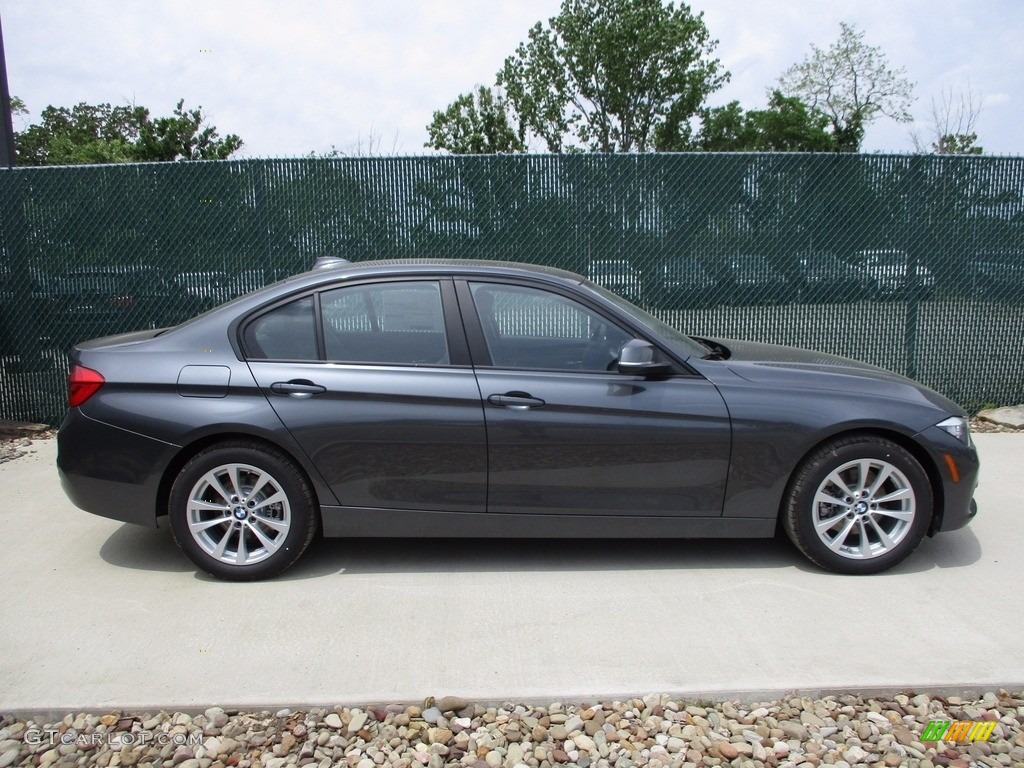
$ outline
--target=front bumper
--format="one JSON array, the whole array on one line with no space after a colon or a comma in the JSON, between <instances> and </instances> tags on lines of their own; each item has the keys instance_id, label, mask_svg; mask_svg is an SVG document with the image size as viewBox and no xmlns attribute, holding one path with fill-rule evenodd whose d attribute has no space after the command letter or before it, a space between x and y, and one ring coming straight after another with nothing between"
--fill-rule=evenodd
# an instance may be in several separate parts
<instances>
[{"instance_id":1,"label":"front bumper","mask_svg":"<svg viewBox=\"0 0 1024 768\"><path fill-rule=\"evenodd\" d=\"M930 533L953 531L965 527L977 513L977 505L973 498L978 482L980 462L974 444L966 445L938 427L931 427L921 432L918 437L930 454L941 484L941 498L936 500L936 515Z\"/></svg>"}]
</instances>

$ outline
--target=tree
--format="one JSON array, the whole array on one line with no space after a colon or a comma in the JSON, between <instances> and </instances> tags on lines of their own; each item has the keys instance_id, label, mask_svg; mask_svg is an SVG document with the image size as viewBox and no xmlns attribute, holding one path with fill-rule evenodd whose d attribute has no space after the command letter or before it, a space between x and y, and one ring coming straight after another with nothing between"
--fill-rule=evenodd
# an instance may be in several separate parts
<instances>
[{"instance_id":1,"label":"tree","mask_svg":"<svg viewBox=\"0 0 1024 768\"><path fill-rule=\"evenodd\" d=\"M932 97L927 137L923 137L915 130L911 130L911 138L916 152L921 153L978 155L983 154L983 148L977 144L978 138L976 124L982 108L982 99L969 87L958 95L954 94L952 85L941 94L941 102Z\"/></svg>"},{"instance_id":2,"label":"tree","mask_svg":"<svg viewBox=\"0 0 1024 768\"><path fill-rule=\"evenodd\" d=\"M625 152L675 148L685 141L687 120L696 115L708 96L729 79L719 60L710 56L718 43L710 38L701 13L694 15L688 6L653 0L563 0L560 13L545 26L538 22L529 32L529 39L506 59L497 79L519 121L521 139L528 132L540 139L552 153L584 149L603 152Z\"/></svg>"},{"instance_id":3,"label":"tree","mask_svg":"<svg viewBox=\"0 0 1024 768\"><path fill-rule=\"evenodd\" d=\"M904 77L905 68L892 69L882 49L865 43L865 34L853 25L841 21L840 38L826 51L812 44L812 52L803 62L792 66L779 78L780 89L785 95L799 97L811 107L819 109L829 117L838 148L845 151L859 151L867 125L884 115L901 122L910 122L909 112L914 84Z\"/></svg>"},{"instance_id":4,"label":"tree","mask_svg":"<svg viewBox=\"0 0 1024 768\"><path fill-rule=\"evenodd\" d=\"M510 116L510 106L503 96L484 86L478 86L474 93L462 94L443 111L435 111L431 122L427 127L429 139L425 146L436 149L444 149L454 154L489 154L519 152L525 151L526 147L521 130L513 127L514 118Z\"/></svg>"},{"instance_id":5,"label":"tree","mask_svg":"<svg viewBox=\"0 0 1024 768\"><path fill-rule=\"evenodd\" d=\"M242 147L243 142L237 135L229 134L223 139L219 138L216 128L205 124L206 119L201 107L188 111L183 110L184 100L180 99L171 116L158 118L143 123L137 157L141 161L164 161L189 160L225 159Z\"/></svg>"},{"instance_id":6,"label":"tree","mask_svg":"<svg viewBox=\"0 0 1024 768\"><path fill-rule=\"evenodd\" d=\"M23 100L15 96L11 96L10 100L11 114L15 116L24 116L28 114L28 111Z\"/></svg>"},{"instance_id":7,"label":"tree","mask_svg":"<svg viewBox=\"0 0 1024 768\"><path fill-rule=\"evenodd\" d=\"M148 111L140 107L112 107L108 104L91 105L82 102L72 108L48 106L41 112L41 123L29 125L24 131L14 134L18 165L56 165L125 162L133 160L132 147L139 141L142 123L148 118Z\"/></svg>"},{"instance_id":8,"label":"tree","mask_svg":"<svg viewBox=\"0 0 1024 768\"><path fill-rule=\"evenodd\" d=\"M209 159L224 159L242 147L242 140L232 133L220 140L215 127L206 125L201 107L186 112L180 100L171 116L151 119L148 108L134 105L113 107L109 104L94 105L79 103L72 108L48 106L41 112L41 122L14 134L18 165L53 165ZM21 111L25 113L24 103L18 100Z\"/></svg>"},{"instance_id":9,"label":"tree","mask_svg":"<svg viewBox=\"0 0 1024 768\"><path fill-rule=\"evenodd\" d=\"M396 131L390 147L385 152L383 142L383 134L371 125L366 137L361 132L357 134L355 141L351 142L347 149L340 148L332 144L329 150L321 152L311 151L306 157L310 159L335 159L347 157L356 158L390 156L395 156L399 154L398 132Z\"/></svg>"},{"instance_id":10,"label":"tree","mask_svg":"<svg viewBox=\"0 0 1024 768\"><path fill-rule=\"evenodd\" d=\"M834 151L837 147L835 137L829 130L830 121L826 114L805 104L798 97L787 97L775 89L766 109L744 111L736 100L725 106L702 110L702 126L694 147L706 151L759 151L792 152Z\"/></svg>"}]
</instances>

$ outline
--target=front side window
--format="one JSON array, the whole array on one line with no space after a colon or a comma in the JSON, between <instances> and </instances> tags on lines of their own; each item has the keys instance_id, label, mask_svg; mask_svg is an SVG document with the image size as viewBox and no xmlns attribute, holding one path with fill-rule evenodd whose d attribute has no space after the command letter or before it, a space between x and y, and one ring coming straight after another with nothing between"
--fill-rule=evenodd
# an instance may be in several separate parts
<instances>
[{"instance_id":1,"label":"front side window","mask_svg":"<svg viewBox=\"0 0 1024 768\"><path fill-rule=\"evenodd\" d=\"M528 368L551 370L605 371L613 369L621 347L632 335L581 303L556 293L531 287L485 283L469 283L493 367Z\"/></svg>"},{"instance_id":2,"label":"front side window","mask_svg":"<svg viewBox=\"0 0 1024 768\"><path fill-rule=\"evenodd\" d=\"M450 360L445 330L440 287L436 281L412 281L350 286L323 292L321 302L326 357L328 361L339 362L404 365L448 365Z\"/></svg>"}]
</instances>

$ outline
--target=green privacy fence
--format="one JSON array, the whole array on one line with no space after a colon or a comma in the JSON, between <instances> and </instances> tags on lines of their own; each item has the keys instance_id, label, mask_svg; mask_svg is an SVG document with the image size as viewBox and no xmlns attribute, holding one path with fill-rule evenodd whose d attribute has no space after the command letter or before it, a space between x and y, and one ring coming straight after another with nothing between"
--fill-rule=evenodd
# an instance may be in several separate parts
<instances>
[{"instance_id":1,"label":"green privacy fence","mask_svg":"<svg viewBox=\"0 0 1024 768\"><path fill-rule=\"evenodd\" d=\"M75 341L138 328L170 325L229 298L308 267L318 255L335 254L354 260L418 257L480 258L549 264L585 274L691 333L805 346L864 360L914 376L970 407L1024 401L1024 159L941 156L702 154L445 157L261 160L0 170L0 417L56 422L62 417L67 350Z\"/></svg>"}]
</instances>

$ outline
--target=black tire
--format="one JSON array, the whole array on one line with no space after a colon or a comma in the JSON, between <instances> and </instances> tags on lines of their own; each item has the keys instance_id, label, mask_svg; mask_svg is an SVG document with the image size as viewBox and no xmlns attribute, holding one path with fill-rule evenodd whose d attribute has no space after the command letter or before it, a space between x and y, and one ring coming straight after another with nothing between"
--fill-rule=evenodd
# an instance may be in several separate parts
<instances>
[{"instance_id":1,"label":"black tire","mask_svg":"<svg viewBox=\"0 0 1024 768\"><path fill-rule=\"evenodd\" d=\"M866 435L853 435L834 440L824 445L807 458L794 474L783 503L781 523L789 538L806 557L826 570L849 574L871 574L887 570L905 559L918 545L930 526L933 514L933 494L926 472L914 456L901 446L887 439Z\"/></svg>"},{"instance_id":2,"label":"black tire","mask_svg":"<svg viewBox=\"0 0 1024 768\"><path fill-rule=\"evenodd\" d=\"M248 441L239 440L221 443L201 451L184 466L172 485L169 502L170 529L179 547L200 569L218 578L235 581L252 581L276 576L292 565L307 548L317 529L318 505L308 480L291 459L275 448Z\"/></svg>"}]
</instances>

